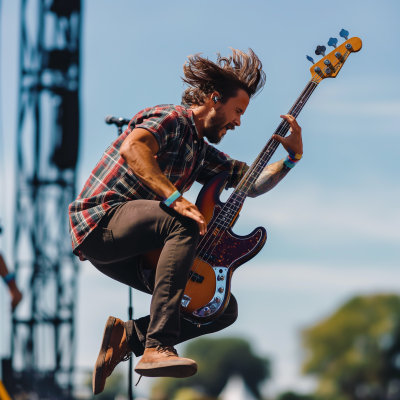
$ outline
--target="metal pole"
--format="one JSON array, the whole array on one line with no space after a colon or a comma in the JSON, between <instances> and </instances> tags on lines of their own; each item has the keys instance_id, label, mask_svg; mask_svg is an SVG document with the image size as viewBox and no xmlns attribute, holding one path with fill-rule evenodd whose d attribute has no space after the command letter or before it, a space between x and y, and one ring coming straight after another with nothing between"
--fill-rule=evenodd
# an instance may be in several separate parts
<instances>
[{"instance_id":1,"label":"metal pole","mask_svg":"<svg viewBox=\"0 0 400 400\"><path fill-rule=\"evenodd\" d=\"M129 367L128 388L128 398L129 400L133 400L134 399L133 390L132 380L133 370L133 357L134 359L133 352L129 360ZM132 289L133 288L129 287L129 300L128 315L128 319L131 320L133 319L132 295ZM122 126L118 126L118 136L122 134Z\"/></svg>"},{"instance_id":2,"label":"metal pole","mask_svg":"<svg viewBox=\"0 0 400 400\"><path fill-rule=\"evenodd\" d=\"M128 389L128 398L129 400L133 400L133 388L132 384L133 366L133 352L129 361L129 368ZM129 320L132 320L133 318L132 296L132 289L133 288L129 287L129 305L128 312Z\"/></svg>"}]
</instances>

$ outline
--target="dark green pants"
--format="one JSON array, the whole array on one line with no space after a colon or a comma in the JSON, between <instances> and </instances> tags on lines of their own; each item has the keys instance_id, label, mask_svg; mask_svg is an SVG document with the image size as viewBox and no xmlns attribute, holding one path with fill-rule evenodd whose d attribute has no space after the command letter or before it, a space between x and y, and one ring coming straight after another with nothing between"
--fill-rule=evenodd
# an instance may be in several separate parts
<instances>
[{"instance_id":1,"label":"dark green pants","mask_svg":"<svg viewBox=\"0 0 400 400\"><path fill-rule=\"evenodd\" d=\"M111 209L79 247L84 256L100 271L111 278L141 291L152 295L150 315L137 320L127 321L125 325L129 345L136 356L142 355L145 347L155 347L159 345L174 345L199 336L221 330L232 324L237 319L237 303L232 295L229 304L223 315L211 324L198 327L180 316L180 306L190 269L193 264L199 235L198 224L193 220L183 216L159 202L147 200L128 201ZM163 247L157 268L154 290L152 294L140 278L139 267L140 254Z\"/></svg>"}]
</instances>

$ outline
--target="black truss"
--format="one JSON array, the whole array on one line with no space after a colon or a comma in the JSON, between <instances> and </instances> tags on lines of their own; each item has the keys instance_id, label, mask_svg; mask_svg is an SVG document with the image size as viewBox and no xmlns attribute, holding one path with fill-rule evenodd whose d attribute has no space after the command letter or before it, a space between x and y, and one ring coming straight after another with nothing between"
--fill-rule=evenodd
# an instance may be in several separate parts
<instances>
[{"instance_id":1,"label":"black truss","mask_svg":"<svg viewBox=\"0 0 400 400\"><path fill-rule=\"evenodd\" d=\"M76 165L79 141L79 114L81 5L80 0L21 0L21 34L19 104L17 140L17 159L14 258L17 279L25 298L13 316L11 354L14 385L27 393L34 392L41 398L72 398L75 350L75 334L74 321L76 298L77 264L72 253L68 231L68 206L75 198Z\"/></svg>"}]
</instances>

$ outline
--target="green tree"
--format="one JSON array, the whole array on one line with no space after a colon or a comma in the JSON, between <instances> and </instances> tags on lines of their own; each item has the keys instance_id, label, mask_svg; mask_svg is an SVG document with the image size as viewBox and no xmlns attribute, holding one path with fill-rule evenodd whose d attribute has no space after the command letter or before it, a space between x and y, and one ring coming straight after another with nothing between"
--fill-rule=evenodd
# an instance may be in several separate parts
<instances>
[{"instance_id":1,"label":"green tree","mask_svg":"<svg viewBox=\"0 0 400 400\"><path fill-rule=\"evenodd\" d=\"M191 387L203 392L212 397L217 397L224 387L231 376L236 375L241 376L251 392L258 398L261 398L259 390L259 385L270 376L270 364L268 360L254 354L249 343L246 340L238 338L220 338L216 339L206 338L200 338L188 344L184 356L195 360L198 364L198 373L192 377L184 379L161 379L154 388L152 398L156 399L172 399L175 392L179 389L185 387Z\"/></svg>"},{"instance_id":2,"label":"green tree","mask_svg":"<svg viewBox=\"0 0 400 400\"><path fill-rule=\"evenodd\" d=\"M400 399L400 362L400 296L388 294L386 295L364 296L355 297L345 304L327 319L303 332L303 343L306 350L306 359L302 370L319 378L318 396L325 399L340 400L350 400L361 399L365 400L386 399Z\"/></svg>"},{"instance_id":3,"label":"green tree","mask_svg":"<svg viewBox=\"0 0 400 400\"><path fill-rule=\"evenodd\" d=\"M301 395L291 391L283 393L282 394L278 396L277 400L317 400L316 398L310 395Z\"/></svg>"},{"instance_id":4,"label":"green tree","mask_svg":"<svg viewBox=\"0 0 400 400\"><path fill-rule=\"evenodd\" d=\"M173 400L217 400L217 399L209 397L191 388L183 388L179 389L175 392Z\"/></svg>"},{"instance_id":5,"label":"green tree","mask_svg":"<svg viewBox=\"0 0 400 400\"><path fill-rule=\"evenodd\" d=\"M95 396L90 397L93 399L100 400L114 400L118 394L126 394L127 388L125 383L124 385L124 378L123 374L114 371L112 375L107 378L106 384L103 392ZM85 380L84 384L92 389L92 377L90 373Z\"/></svg>"}]
</instances>

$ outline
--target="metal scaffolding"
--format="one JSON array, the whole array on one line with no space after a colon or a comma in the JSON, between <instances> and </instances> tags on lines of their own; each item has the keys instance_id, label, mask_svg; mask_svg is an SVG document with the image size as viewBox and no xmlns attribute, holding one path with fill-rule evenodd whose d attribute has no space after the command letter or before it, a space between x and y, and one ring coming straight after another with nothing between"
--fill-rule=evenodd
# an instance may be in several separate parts
<instances>
[{"instance_id":1,"label":"metal scaffolding","mask_svg":"<svg viewBox=\"0 0 400 400\"><path fill-rule=\"evenodd\" d=\"M75 198L76 165L79 145L79 109L81 5L80 0L21 0L21 13L20 79L17 142L17 163L14 256L17 281L24 294L24 300L13 317L11 356L13 391L21 390L27 393L35 393L41 398L68 398L72 397L75 350L75 317L77 264L71 250L67 224L67 207Z\"/></svg>"}]
</instances>

